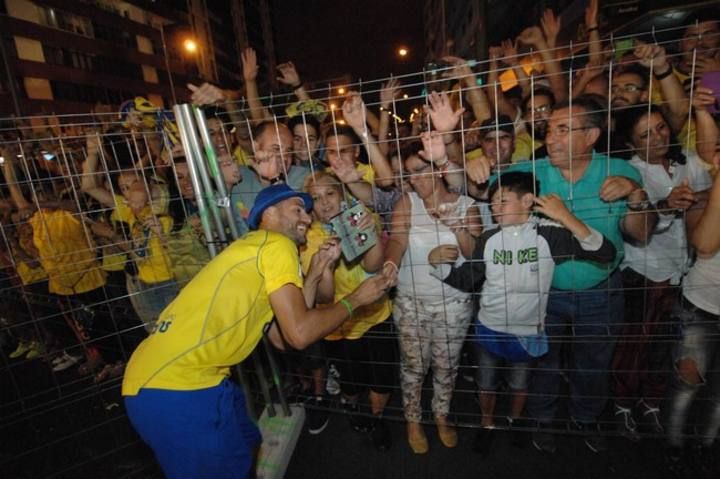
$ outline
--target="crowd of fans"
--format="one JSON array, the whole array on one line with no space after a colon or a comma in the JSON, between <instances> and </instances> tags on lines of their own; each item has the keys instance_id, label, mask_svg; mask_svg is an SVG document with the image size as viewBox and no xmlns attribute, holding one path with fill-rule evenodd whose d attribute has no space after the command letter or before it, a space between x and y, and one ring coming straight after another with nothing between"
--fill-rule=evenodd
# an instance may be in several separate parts
<instances>
[{"instance_id":1,"label":"crowd of fans","mask_svg":"<svg viewBox=\"0 0 720 479\"><path fill-rule=\"evenodd\" d=\"M252 48L243 52L244 93L206 85L189 85L193 103L203 108L234 227L241 236L253 227L248 216L262 188L282 181L314 199L313 222L301 229L307 240L300 253L304 270L333 234L328 226L340 212L360 204L365 212L358 228L377 233L379 241L353 261L337 259L330 288L318 288L317 304L338 302L368 276L387 269L398 273L399 284L380 301L354 311L350 322L303 352L282 353L307 405L309 433L318 435L328 422L328 363L339 376L341 400L355 430L369 432L376 449L388 449L392 442L383 412L394 388L400 387L409 447L419 455L428 451L421 397L425 375L432 369L432 418L443 446L453 447L459 442L452 421L452 397L463 346L473 351L481 421L473 448L486 453L500 428L511 429L518 444L528 431L537 450L555 453L559 402L567 401L567 425L594 453L605 450L609 424L632 441L644 434L665 437L669 465L679 471L689 464L708 474L717 454L711 451L720 427L720 296L720 182L712 182L720 160L718 118L720 91L720 18L714 10L702 10L679 31L676 43L661 45L635 36L631 47L621 51L600 36L596 1L591 1L585 16L586 38L570 47L557 44L561 20L548 10L539 24L491 49L486 63L446 56L437 75L426 75L423 97L412 122L398 123L395 113L404 88L395 78L382 85L376 105L352 91L341 98L311 98L292 62L278 66L279 79L298 98L281 115L264 105L256 84L258 66ZM98 382L120 377L130 354L145 335L166 326L154 320L210 258L209 245L224 246L208 228L175 123L141 98L124 105L122 121L100 121L37 140L30 126L6 133L2 146L2 234L3 328L14 343L7 360L44 360L56 373L75 367ZM498 417L495 403L506 396L510 402L508 419ZM689 413L700 405L693 425ZM362 412L366 388L368 412Z\"/></svg>"}]
</instances>

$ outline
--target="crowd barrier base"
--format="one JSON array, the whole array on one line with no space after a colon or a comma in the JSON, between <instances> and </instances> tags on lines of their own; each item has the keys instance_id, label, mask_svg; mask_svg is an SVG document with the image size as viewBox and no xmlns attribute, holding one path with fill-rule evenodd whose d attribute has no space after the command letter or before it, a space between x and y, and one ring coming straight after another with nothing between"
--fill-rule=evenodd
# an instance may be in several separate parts
<instances>
[{"instance_id":1,"label":"crowd barrier base","mask_svg":"<svg viewBox=\"0 0 720 479\"><path fill-rule=\"evenodd\" d=\"M291 413L290 417L278 413L271 418L268 406L263 411L258 423L263 439L259 455L256 472L257 479L282 479L291 459L299 437L302 431L305 420L305 411L302 405L298 404L289 405ZM275 410L280 410L280 404L275 404Z\"/></svg>"}]
</instances>

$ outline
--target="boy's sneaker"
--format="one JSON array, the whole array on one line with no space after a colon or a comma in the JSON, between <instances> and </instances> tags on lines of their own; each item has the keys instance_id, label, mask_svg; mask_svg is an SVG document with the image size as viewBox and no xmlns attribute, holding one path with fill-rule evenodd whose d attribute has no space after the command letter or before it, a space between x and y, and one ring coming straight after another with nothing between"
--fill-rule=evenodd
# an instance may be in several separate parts
<instances>
[{"instance_id":1,"label":"boy's sneaker","mask_svg":"<svg viewBox=\"0 0 720 479\"><path fill-rule=\"evenodd\" d=\"M14 351L10 353L9 358L14 359L18 358L26 354L30 350L31 346L31 342L27 341L20 341L17 347Z\"/></svg>"},{"instance_id":2,"label":"boy's sneaker","mask_svg":"<svg viewBox=\"0 0 720 479\"><path fill-rule=\"evenodd\" d=\"M570 429L575 431L581 434L585 444L591 452L598 453L605 452L607 449L607 442L604 436L602 436L597 423L586 423L577 421L573 418L569 424Z\"/></svg>"},{"instance_id":3,"label":"boy's sneaker","mask_svg":"<svg viewBox=\"0 0 720 479\"><path fill-rule=\"evenodd\" d=\"M641 420L643 428L646 428L649 433L659 435L664 434L664 428L660 419L660 411L659 407L652 406L645 402L642 398L638 403L638 407L641 412Z\"/></svg>"},{"instance_id":4,"label":"boy's sneaker","mask_svg":"<svg viewBox=\"0 0 720 479\"><path fill-rule=\"evenodd\" d=\"M385 419L381 416L376 416L372 419L372 423L371 425L372 429L370 434L373 445L376 450L382 451L386 451L390 449L392 442L392 437Z\"/></svg>"},{"instance_id":5,"label":"boy's sneaker","mask_svg":"<svg viewBox=\"0 0 720 479\"><path fill-rule=\"evenodd\" d=\"M371 431L373 427L373 424L371 419L360 414L359 408L357 403L341 400L344 406L345 412L349 415L348 419L351 426L355 431L362 433L366 433Z\"/></svg>"},{"instance_id":6,"label":"boy's sneaker","mask_svg":"<svg viewBox=\"0 0 720 479\"><path fill-rule=\"evenodd\" d=\"M328 369L326 384L326 389L327 393L334 396L340 394L341 390L339 382L340 375L336 368L334 364L331 363Z\"/></svg>"},{"instance_id":7,"label":"boy's sneaker","mask_svg":"<svg viewBox=\"0 0 720 479\"><path fill-rule=\"evenodd\" d=\"M539 423L537 429L532 434L532 443L535 448L536 449L541 452L552 454L556 452L557 448L555 440L555 436L553 432L551 432L552 428L552 424Z\"/></svg>"},{"instance_id":8,"label":"boy's sneaker","mask_svg":"<svg viewBox=\"0 0 720 479\"><path fill-rule=\"evenodd\" d=\"M515 418L515 419L508 417L508 421L511 432L511 443L514 447L523 448L528 445L529 434L528 430L531 426L530 421L525 418Z\"/></svg>"},{"instance_id":9,"label":"boy's sneaker","mask_svg":"<svg viewBox=\"0 0 720 479\"><path fill-rule=\"evenodd\" d=\"M316 396L307 399L304 404L306 413L306 422L308 433L312 435L320 434L327 426L329 422L329 401L320 396Z\"/></svg>"},{"instance_id":10,"label":"boy's sneaker","mask_svg":"<svg viewBox=\"0 0 720 479\"><path fill-rule=\"evenodd\" d=\"M45 349L43 345L38 341L32 341L30 344L30 348L26 355L26 359L35 359L45 354Z\"/></svg>"},{"instance_id":11,"label":"boy's sneaker","mask_svg":"<svg viewBox=\"0 0 720 479\"><path fill-rule=\"evenodd\" d=\"M624 437L634 442L638 441L640 438L637 429L637 424L633 417L633 412L631 408L620 406L619 404L615 404L615 410L614 414L618 432Z\"/></svg>"},{"instance_id":12,"label":"boy's sneaker","mask_svg":"<svg viewBox=\"0 0 720 479\"><path fill-rule=\"evenodd\" d=\"M60 360L53 366L52 370L56 372L64 371L65 370L80 362L82 358L78 356L74 356L70 355L66 352L64 352Z\"/></svg>"}]
</instances>

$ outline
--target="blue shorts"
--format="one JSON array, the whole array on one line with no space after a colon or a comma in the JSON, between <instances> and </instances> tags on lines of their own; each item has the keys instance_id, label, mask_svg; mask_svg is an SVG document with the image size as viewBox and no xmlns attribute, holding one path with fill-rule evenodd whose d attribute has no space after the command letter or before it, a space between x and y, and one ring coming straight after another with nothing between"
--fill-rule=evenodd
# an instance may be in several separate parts
<instances>
[{"instance_id":1,"label":"blue shorts","mask_svg":"<svg viewBox=\"0 0 720 479\"><path fill-rule=\"evenodd\" d=\"M179 391L155 389L141 389L137 396L125 396L125 403L129 419L143 440L151 447L167 478L246 478L253 463L256 448L261 441L259 430L247 416L244 395L240 387L227 379L214 388L190 391Z\"/></svg>"}]
</instances>

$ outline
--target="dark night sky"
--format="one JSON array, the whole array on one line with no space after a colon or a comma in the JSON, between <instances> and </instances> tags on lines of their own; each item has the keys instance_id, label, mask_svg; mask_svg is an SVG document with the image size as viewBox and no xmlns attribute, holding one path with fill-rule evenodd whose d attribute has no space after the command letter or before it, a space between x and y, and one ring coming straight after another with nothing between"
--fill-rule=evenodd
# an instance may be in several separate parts
<instances>
[{"instance_id":1,"label":"dark night sky","mask_svg":"<svg viewBox=\"0 0 720 479\"><path fill-rule=\"evenodd\" d=\"M277 57L279 62L293 60L303 80L316 81L332 78L349 73L353 79L360 78L367 80L387 77L391 73L396 75L420 70L424 54L422 8L424 2L420 0L373 0L351 1L329 0L304 0L298 1L272 0L272 8L275 31ZM396 51L400 45L407 46L411 53L402 61L397 58Z\"/></svg>"}]
</instances>

